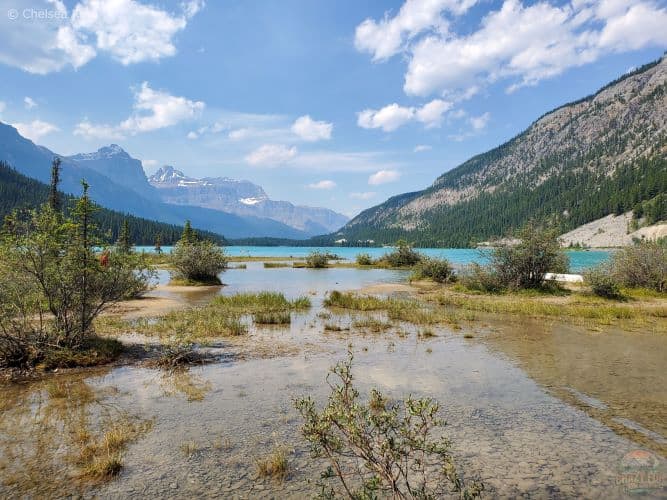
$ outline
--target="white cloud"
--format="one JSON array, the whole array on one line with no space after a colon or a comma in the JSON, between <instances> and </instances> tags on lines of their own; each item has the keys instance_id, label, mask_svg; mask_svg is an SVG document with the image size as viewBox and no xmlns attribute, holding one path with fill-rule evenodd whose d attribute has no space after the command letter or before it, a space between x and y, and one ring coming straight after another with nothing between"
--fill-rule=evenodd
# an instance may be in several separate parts
<instances>
[{"instance_id":1,"label":"white cloud","mask_svg":"<svg viewBox=\"0 0 667 500\"><path fill-rule=\"evenodd\" d=\"M105 53L125 65L146 61L154 61L176 54L173 37L185 28L190 18L204 6L203 1L190 1L181 3L181 14L167 12L156 6L132 0L79 0L70 13L62 0L15 0L11 6L19 13L18 19L11 19L4 11L0 19L0 62L20 68L30 73L43 74L61 70L69 66L76 69L84 65L101 53ZM50 12L50 19L35 19L24 12Z\"/></svg>"},{"instance_id":2,"label":"white cloud","mask_svg":"<svg viewBox=\"0 0 667 500\"><path fill-rule=\"evenodd\" d=\"M0 101L0 113L2 113L6 108L6 103L2 101Z\"/></svg>"},{"instance_id":3,"label":"white cloud","mask_svg":"<svg viewBox=\"0 0 667 500\"><path fill-rule=\"evenodd\" d=\"M151 159L147 159L145 160L141 160L143 168L146 169L146 168L150 169L157 166L159 162L156 160Z\"/></svg>"},{"instance_id":4,"label":"white cloud","mask_svg":"<svg viewBox=\"0 0 667 500\"><path fill-rule=\"evenodd\" d=\"M196 140L199 136L196 131L191 131L187 134L186 138L190 140Z\"/></svg>"},{"instance_id":5,"label":"white cloud","mask_svg":"<svg viewBox=\"0 0 667 500\"><path fill-rule=\"evenodd\" d=\"M237 141L242 140L250 136L251 134L251 130L247 128L239 128L241 129L236 129L229 132L228 137L230 140Z\"/></svg>"},{"instance_id":6,"label":"white cloud","mask_svg":"<svg viewBox=\"0 0 667 500\"><path fill-rule=\"evenodd\" d=\"M408 41L424 30L431 29L447 34L448 21L439 14L444 10L457 14L462 14L469 8L476 3L476 0L407 0L393 19L386 12L383 19L378 22L368 18L357 27L355 33L355 46L360 51L371 53L376 61L385 60L400 51Z\"/></svg>"},{"instance_id":7,"label":"white cloud","mask_svg":"<svg viewBox=\"0 0 667 500\"><path fill-rule=\"evenodd\" d=\"M24 105L26 109L30 110L38 106L37 104L31 97L27 96L25 97L24 98Z\"/></svg>"},{"instance_id":8,"label":"white cloud","mask_svg":"<svg viewBox=\"0 0 667 500\"><path fill-rule=\"evenodd\" d=\"M321 140L329 140L332 134L333 124L322 121L314 121L309 115L305 115L298 118L291 127L292 132L305 141L313 142Z\"/></svg>"},{"instance_id":9,"label":"white cloud","mask_svg":"<svg viewBox=\"0 0 667 500\"><path fill-rule=\"evenodd\" d=\"M117 127L101 124L94 124L86 119L76 125L73 134L77 136L81 136L85 139L111 139L120 140L124 138L124 136Z\"/></svg>"},{"instance_id":10,"label":"white cloud","mask_svg":"<svg viewBox=\"0 0 667 500\"><path fill-rule=\"evenodd\" d=\"M368 129L380 128L386 132L391 132L411 121L415 120L423 123L426 128L430 128L439 126L442 120L443 114L451 107L451 103L438 99L436 99L419 108L409 107L404 107L394 103L386 106L378 110L368 109L358 113L358 118L357 122L358 126Z\"/></svg>"},{"instance_id":11,"label":"white cloud","mask_svg":"<svg viewBox=\"0 0 667 500\"><path fill-rule=\"evenodd\" d=\"M428 145L418 145L414 148L413 152L417 153L422 152L428 151L432 149L432 146Z\"/></svg>"},{"instance_id":12,"label":"white cloud","mask_svg":"<svg viewBox=\"0 0 667 500\"><path fill-rule=\"evenodd\" d=\"M289 147L282 145L270 144L266 144L261 146L246 156L245 159L248 164L255 166L277 166L285 163L293 159L297 154L297 148L293 146Z\"/></svg>"},{"instance_id":13,"label":"white cloud","mask_svg":"<svg viewBox=\"0 0 667 500\"><path fill-rule=\"evenodd\" d=\"M60 130L58 127L53 124L39 120L35 120L28 123L14 123L13 125L21 135L35 142L39 141L44 136Z\"/></svg>"},{"instance_id":14,"label":"white cloud","mask_svg":"<svg viewBox=\"0 0 667 500\"><path fill-rule=\"evenodd\" d=\"M133 113L125 120L116 126L100 124L93 124L87 121L77 124L75 131L75 135L100 138L104 136L109 137L122 138L128 134L133 135L172 126L195 118L205 109L205 103L198 101L193 101L184 97L174 96L164 91L152 89L147 82L143 82L139 89L135 91L133 107Z\"/></svg>"},{"instance_id":15,"label":"white cloud","mask_svg":"<svg viewBox=\"0 0 667 500\"><path fill-rule=\"evenodd\" d=\"M650 0L573 0L563 3L545 1L525 3L519 0L505 0L500 8L487 14L476 29L460 35L444 28L455 13L442 2L435 0L419 2L407 0L397 15L379 21L367 20L357 27L356 45L359 50L370 52L375 60L381 60L403 51L408 61L404 89L407 94L425 96L432 94L445 95L450 100L460 100L471 97L486 84L507 80L509 92L557 75L569 68L588 64L611 52L626 52L651 46L664 47L667 43L667 9L663 3ZM423 13L421 20L408 23L404 13L409 7Z\"/></svg>"},{"instance_id":16,"label":"white cloud","mask_svg":"<svg viewBox=\"0 0 667 500\"><path fill-rule=\"evenodd\" d=\"M362 200L367 200L371 199L376 196L377 192L353 192L349 194L350 198Z\"/></svg>"},{"instance_id":17,"label":"white cloud","mask_svg":"<svg viewBox=\"0 0 667 500\"><path fill-rule=\"evenodd\" d=\"M400 173L395 170L381 170L371 175L368 179L368 185L377 185L394 182L400 178Z\"/></svg>"},{"instance_id":18,"label":"white cloud","mask_svg":"<svg viewBox=\"0 0 667 500\"><path fill-rule=\"evenodd\" d=\"M330 180L323 180L313 183L309 184L308 187L313 189L328 190L335 188L337 185L334 181Z\"/></svg>"},{"instance_id":19,"label":"white cloud","mask_svg":"<svg viewBox=\"0 0 667 500\"><path fill-rule=\"evenodd\" d=\"M479 131L485 128L489 121L491 116L489 112L485 112L485 113L479 116L475 117L470 117L469 121L472 127L475 131Z\"/></svg>"}]
</instances>

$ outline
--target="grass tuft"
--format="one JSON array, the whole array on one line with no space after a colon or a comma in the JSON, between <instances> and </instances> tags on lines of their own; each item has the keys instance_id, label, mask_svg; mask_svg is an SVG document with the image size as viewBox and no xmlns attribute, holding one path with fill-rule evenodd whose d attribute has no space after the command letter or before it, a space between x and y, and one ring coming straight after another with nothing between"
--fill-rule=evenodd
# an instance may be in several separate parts
<instances>
[{"instance_id":1,"label":"grass tuft","mask_svg":"<svg viewBox=\"0 0 667 500\"><path fill-rule=\"evenodd\" d=\"M287 478L289 470L288 451L286 447L281 445L276 445L273 451L267 456L257 460L257 468L258 474L262 477L268 477L282 482Z\"/></svg>"}]
</instances>

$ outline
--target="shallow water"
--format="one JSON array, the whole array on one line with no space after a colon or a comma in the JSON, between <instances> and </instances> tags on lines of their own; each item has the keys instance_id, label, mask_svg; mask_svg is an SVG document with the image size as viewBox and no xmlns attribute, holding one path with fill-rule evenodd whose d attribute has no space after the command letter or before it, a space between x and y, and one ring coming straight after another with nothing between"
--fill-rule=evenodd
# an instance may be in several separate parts
<instances>
[{"instance_id":1,"label":"shallow water","mask_svg":"<svg viewBox=\"0 0 667 500\"><path fill-rule=\"evenodd\" d=\"M328 367L344 357L349 342L355 351L354 374L363 394L375 386L394 399L409 395L433 397L440 401L459 467L467 476L483 479L488 497L621 498L629 495L624 486L629 453L640 448L664 459L667 450L666 337L642 332L625 333L612 329L594 334L582 328L541 321L514 321L492 316L461 325L462 329L436 328L434 338L419 339L411 325L398 325L382 335L357 331L324 333L320 302L326 290L355 288L404 279L404 272L348 269L265 269L250 262L247 270L230 270L222 276L229 286L207 294L271 289L284 291L289 297L310 293L315 307L306 314L294 314L290 326L253 329L247 343L290 344L297 349L265 359L230 360L174 374L133 366L52 377L79 389L66 391L56 406L42 382L9 386L1 399L2 431L0 435L0 496L52 496L75 492L107 498L130 497L305 497L316 492L311 482L325 466L312 460L298 430L300 423L291 402L297 396L311 394L322 404L327 394L324 381ZM94 428L103 408L154 420L154 428L128 447L120 477L96 489L67 479L72 467L66 463L66 432L54 433L53 429L68 429L74 415L87 415L87 424ZM290 447L290 476L283 484L257 477L256 462L278 443ZM665 495L663 469L657 469L648 496ZM50 481L30 481L29 473L48 470ZM342 312L328 321L350 326L352 317ZM194 444L197 450L188 456L180 445ZM97 397L81 397L91 390Z\"/></svg>"},{"instance_id":2,"label":"shallow water","mask_svg":"<svg viewBox=\"0 0 667 500\"><path fill-rule=\"evenodd\" d=\"M328 252L340 256L343 260L354 261L357 255L364 252L375 258L381 257L393 249L373 247L295 247L283 246L271 247L249 246L226 246L224 252L233 257L268 257L291 258L303 258L313 251ZM473 262L480 262L484 260L483 253L476 249L438 248L419 248L418 251L432 257L445 258L457 266L469 264ZM578 273L588 268L596 266L609 258L611 252L607 250L595 250L585 251L567 250L567 254L570 262L570 272ZM154 247L137 247L138 251L152 252ZM169 253L172 247L164 246L163 251Z\"/></svg>"}]
</instances>

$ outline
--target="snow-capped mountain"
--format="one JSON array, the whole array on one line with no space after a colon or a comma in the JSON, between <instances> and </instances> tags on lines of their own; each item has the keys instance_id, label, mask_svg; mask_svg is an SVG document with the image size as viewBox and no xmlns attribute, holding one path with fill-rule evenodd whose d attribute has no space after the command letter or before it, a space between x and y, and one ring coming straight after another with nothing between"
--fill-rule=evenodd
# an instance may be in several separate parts
<instances>
[{"instance_id":1,"label":"snow-capped mountain","mask_svg":"<svg viewBox=\"0 0 667 500\"><path fill-rule=\"evenodd\" d=\"M161 199L167 203L179 205L192 205L219 210L244 216L248 215L272 219L313 235L335 231L347 222L347 217L325 208L298 206L286 201L275 201L270 199L262 187L245 180L237 180L226 177L206 177L201 179L190 177L171 166L163 166L149 178L150 185L158 189Z\"/></svg>"}]
</instances>

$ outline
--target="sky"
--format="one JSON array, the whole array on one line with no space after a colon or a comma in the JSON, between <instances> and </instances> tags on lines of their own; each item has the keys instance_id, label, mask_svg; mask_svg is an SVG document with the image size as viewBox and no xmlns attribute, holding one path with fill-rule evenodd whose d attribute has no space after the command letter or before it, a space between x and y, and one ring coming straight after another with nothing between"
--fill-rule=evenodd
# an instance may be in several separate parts
<instances>
[{"instance_id":1,"label":"sky","mask_svg":"<svg viewBox=\"0 0 667 500\"><path fill-rule=\"evenodd\" d=\"M92 151L113 142L141 160L148 175L167 163L194 177L219 176L246 179L261 185L273 199L329 208L351 216L394 195L427 187L442 173L520 133L544 112L589 94L628 71L662 56L667 46L667 0L573 0L569 1L487 0L187 0L0 0L0 121L14 125L24 136L63 155Z\"/></svg>"}]
</instances>

